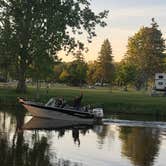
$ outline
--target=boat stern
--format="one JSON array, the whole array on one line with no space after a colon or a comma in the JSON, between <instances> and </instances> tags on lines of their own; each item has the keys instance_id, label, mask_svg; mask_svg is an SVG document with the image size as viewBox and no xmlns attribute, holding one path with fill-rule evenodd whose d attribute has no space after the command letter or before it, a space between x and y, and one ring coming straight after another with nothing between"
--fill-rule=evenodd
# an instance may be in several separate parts
<instances>
[{"instance_id":1,"label":"boat stern","mask_svg":"<svg viewBox=\"0 0 166 166\"><path fill-rule=\"evenodd\" d=\"M102 108L94 108L92 111L95 118L99 118L100 119L101 118L102 119L104 115L103 110Z\"/></svg>"}]
</instances>

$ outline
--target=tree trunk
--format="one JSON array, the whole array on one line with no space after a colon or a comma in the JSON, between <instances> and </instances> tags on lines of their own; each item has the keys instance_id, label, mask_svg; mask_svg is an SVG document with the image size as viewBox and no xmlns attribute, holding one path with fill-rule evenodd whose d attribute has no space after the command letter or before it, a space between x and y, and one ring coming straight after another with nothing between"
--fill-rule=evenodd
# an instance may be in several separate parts
<instances>
[{"instance_id":1,"label":"tree trunk","mask_svg":"<svg viewBox=\"0 0 166 166\"><path fill-rule=\"evenodd\" d=\"M39 80L37 78L36 85L36 98L39 99Z\"/></svg>"},{"instance_id":2,"label":"tree trunk","mask_svg":"<svg viewBox=\"0 0 166 166\"><path fill-rule=\"evenodd\" d=\"M4 112L3 121L3 131L5 134L6 124L6 112Z\"/></svg>"},{"instance_id":3,"label":"tree trunk","mask_svg":"<svg viewBox=\"0 0 166 166\"><path fill-rule=\"evenodd\" d=\"M18 71L19 69L18 74L18 78L17 91L23 93L25 93L27 89L26 84L25 80L26 82L26 53L25 49L22 49L20 56L21 55L20 63L18 67Z\"/></svg>"},{"instance_id":4,"label":"tree trunk","mask_svg":"<svg viewBox=\"0 0 166 166\"><path fill-rule=\"evenodd\" d=\"M143 77L144 79L143 78L144 83L144 87L147 92L148 88L148 75L145 71L143 76L145 77Z\"/></svg>"},{"instance_id":5,"label":"tree trunk","mask_svg":"<svg viewBox=\"0 0 166 166\"><path fill-rule=\"evenodd\" d=\"M8 82L8 69L9 68L5 67L5 73L4 78L5 76L5 82Z\"/></svg>"},{"instance_id":6,"label":"tree trunk","mask_svg":"<svg viewBox=\"0 0 166 166\"><path fill-rule=\"evenodd\" d=\"M18 81L17 87L17 91L23 93L25 93L27 89L25 81L26 80L25 76L20 74Z\"/></svg>"},{"instance_id":7,"label":"tree trunk","mask_svg":"<svg viewBox=\"0 0 166 166\"><path fill-rule=\"evenodd\" d=\"M104 81L103 77L101 80L101 85L103 88Z\"/></svg>"},{"instance_id":8,"label":"tree trunk","mask_svg":"<svg viewBox=\"0 0 166 166\"><path fill-rule=\"evenodd\" d=\"M148 89L148 80L145 80L145 91L149 90Z\"/></svg>"},{"instance_id":9,"label":"tree trunk","mask_svg":"<svg viewBox=\"0 0 166 166\"><path fill-rule=\"evenodd\" d=\"M124 91L128 91L128 88L126 84L124 87Z\"/></svg>"}]
</instances>

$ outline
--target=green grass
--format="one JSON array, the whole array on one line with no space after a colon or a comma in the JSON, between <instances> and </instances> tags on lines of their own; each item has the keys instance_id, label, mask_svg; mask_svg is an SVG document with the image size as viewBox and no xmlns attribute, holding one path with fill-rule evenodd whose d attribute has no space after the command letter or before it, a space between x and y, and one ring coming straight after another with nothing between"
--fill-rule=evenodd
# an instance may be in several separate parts
<instances>
[{"instance_id":1,"label":"green grass","mask_svg":"<svg viewBox=\"0 0 166 166\"><path fill-rule=\"evenodd\" d=\"M142 92L130 91L127 92L115 90L110 91L110 89L105 88L91 89L72 87L70 87L59 85L49 89L47 94L45 89L44 88L40 89L40 96L38 100L44 102L46 102L50 97L63 96L70 104L74 97L80 93L80 89L84 93L83 104L91 104L98 107L103 107L105 111L105 113L109 112L116 113L122 113L143 114L162 115L166 115L166 97L155 97L149 96L148 92L140 91ZM0 104L3 105L17 105L17 97L24 97L30 99L34 99L35 101L36 94L36 90L32 87L31 86L26 94L18 94L15 90L14 88L0 88Z\"/></svg>"}]
</instances>

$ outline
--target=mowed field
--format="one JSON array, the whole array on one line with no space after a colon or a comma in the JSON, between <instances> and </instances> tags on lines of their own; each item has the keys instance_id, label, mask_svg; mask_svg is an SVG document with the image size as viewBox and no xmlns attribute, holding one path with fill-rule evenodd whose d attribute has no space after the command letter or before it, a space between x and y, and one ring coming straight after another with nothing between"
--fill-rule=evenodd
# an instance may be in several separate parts
<instances>
[{"instance_id":1,"label":"mowed field","mask_svg":"<svg viewBox=\"0 0 166 166\"><path fill-rule=\"evenodd\" d=\"M71 87L63 85L54 85L48 89L44 88L40 88L39 95L39 97L40 98L36 99L36 91L35 87L31 86L28 87L28 92L25 94L21 94L17 93L14 87L0 87L0 104L3 105L17 105L17 97L23 97L28 99L37 100L42 102L46 102L50 97L56 97L60 96L65 98L64 99L68 102L67 103L71 104L74 97L79 95L81 90L82 91L84 95L82 103L84 105L90 104L93 106L98 107L102 107L107 114L107 112L116 113L121 113L142 114L165 115L166 115L166 97L158 96L150 96L148 91L138 91L130 90L126 92L121 90L112 90L108 88L102 88L98 87L94 89L83 88L75 87Z\"/></svg>"}]
</instances>

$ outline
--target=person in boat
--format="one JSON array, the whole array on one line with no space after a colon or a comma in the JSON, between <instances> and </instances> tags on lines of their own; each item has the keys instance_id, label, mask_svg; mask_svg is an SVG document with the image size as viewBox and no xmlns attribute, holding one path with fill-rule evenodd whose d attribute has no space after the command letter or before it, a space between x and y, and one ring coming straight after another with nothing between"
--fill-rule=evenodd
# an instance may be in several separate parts
<instances>
[{"instance_id":1,"label":"person in boat","mask_svg":"<svg viewBox=\"0 0 166 166\"><path fill-rule=\"evenodd\" d=\"M55 105L58 107L62 107L62 109L65 105L65 101L63 97L58 97L60 98L56 99L56 101Z\"/></svg>"},{"instance_id":2,"label":"person in boat","mask_svg":"<svg viewBox=\"0 0 166 166\"><path fill-rule=\"evenodd\" d=\"M81 103L83 96L83 91L82 93L81 91L80 96L77 96L75 97L73 106L78 110L80 109Z\"/></svg>"}]
</instances>

